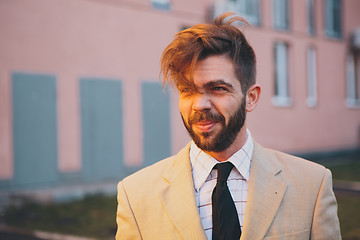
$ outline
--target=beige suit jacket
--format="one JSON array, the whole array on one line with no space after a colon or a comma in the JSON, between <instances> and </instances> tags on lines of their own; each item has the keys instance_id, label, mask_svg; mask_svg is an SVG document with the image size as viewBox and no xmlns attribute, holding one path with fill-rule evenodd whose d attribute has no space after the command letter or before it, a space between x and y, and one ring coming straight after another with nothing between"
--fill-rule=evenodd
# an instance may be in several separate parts
<instances>
[{"instance_id":1,"label":"beige suit jacket","mask_svg":"<svg viewBox=\"0 0 360 240\"><path fill-rule=\"evenodd\" d=\"M247 205L241 240L280 239L341 239L337 214L337 204L332 188L331 172L320 165L276 151L266 149L255 143L251 167ZM146 239L166 240L185 239L206 239L201 223L195 199L189 154L189 144L176 155L161 161L134 174L121 181L118 186L117 230L116 239Z\"/></svg>"}]
</instances>

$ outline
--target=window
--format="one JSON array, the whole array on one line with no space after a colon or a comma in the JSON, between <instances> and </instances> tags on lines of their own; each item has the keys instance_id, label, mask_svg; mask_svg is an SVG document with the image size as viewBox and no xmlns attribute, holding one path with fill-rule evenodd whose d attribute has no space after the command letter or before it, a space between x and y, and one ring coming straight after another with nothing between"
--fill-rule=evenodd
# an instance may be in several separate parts
<instances>
[{"instance_id":1,"label":"window","mask_svg":"<svg viewBox=\"0 0 360 240\"><path fill-rule=\"evenodd\" d=\"M273 99L273 104L279 106L290 106L291 104L291 99L289 96L289 86L288 59L288 47L286 43L280 42L276 42L275 45L275 95Z\"/></svg>"},{"instance_id":2,"label":"window","mask_svg":"<svg viewBox=\"0 0 360 240\"><path fill-rule=\"evenodd\" d=\"M281 30L289 30L289 1L287 0L273 0L273 23L275 28Z\"/></svg>"},{"instance_id":3,"label":"window","mask_svg":"<svg viewBox=\"0 0 360 240\"><path fill-rule=\"evenodd\" d=\"M213 14L214 18L226 12L235 12L237 13L246 20L253 25L260 25L260 1L262 0L235 0L219 1L219 0L214 2Z\"/></svg>"},{"instance_id":4,"label":"window","mask_svg":"<svg viewBox=\"0 0 360 240\"><path fill-rule=\"evenodd\" d=\"M307 90L308 88L307 95L307 105L310 107L315 107L317 104L317 87L316 68L316 53L314 48L310 46L307 50Z\"/></svg>"},{"instance_id":5,"label":"window","mask_svg":"<svg viewBox=\"0 0 360 240\"><path fill-rule=\"evenodd\" d=\"M348 54L347 63L347 106L350 107L360 107L360 58L359 54L353 53Z\"/></svg>"},{"instance_id":6,"label":"window","mask_svg":"<svg viewBox=\"0 0 360 240\"><path fill-rule=\"evenodd\" d=\"M315 12L314 5L314 0L307 0L307 30L310 35L314 35L315 31L315 27L314 10Z\"/></svg>"},{"instance_id":7,"label":"window","mask_svg":"<svg viewBox=\"0 0 360 240\"><path fill-rule=\"evenodd\" d=\"M249 22L254 25L259 25L260 23L260 16L259 12L260 4L260 0L229 0L230 4L233 4L234 8L234 11L238 12L239 14Z\"/></svg>"},{"instance_id":8,"label":"window","mask_svg":"<svg viewBox=\"0 0 360 240\"><path fill-rule=\"evenodd\" d=\"M163 85L157 82L145 81L141 83L142 91L142 104L143 126L143 155L146 166L150 165L161 159L168 157L171 153L171 140L170 97L167 88L164 93Z\"/></svg>"},{"instance_id":9,"label":"window","mask_svg":"<svg viewBox=\"0 0 360 240\"><path fill-rule=\"evenodd\" d=\"M94 77L80 78L81 124L82 148L82 175L86 181L109 181L115 179L120 175L125 174L126 170L123 163L124 156L123 117L123 99L122 82L117 79L110 79Z\"/></svg>"},{"instance_id":10,"label":"window","mask_svg":"<svg viewBox=\"0 0 360 240\"><path fill-rule=\"evenodd\" d=\"M12 108L13 116L14 172L13 184L20 187L42 184L49 184L58 181L58 167L57 169L58 155L57 107L56 88L56 76L45 74L33 74L18 72L12 74Z\"/></svg>"},{"instance_id":11,"label":"window","mask_svg":"<svg viewBox=\"0 0 360 240\"><path fill-rule=\"evenodd\" d=\"M157 9L166 10L170 10L170 0L150 0L152 4L153 7Z\"/></svg>"},{"instance_id":12,"label":"window","mask_svg":"<svg viewBox=\"0 0 360 240\"><path fill-rule=\"evenodd\" d=\"M341 38L341 0L325 0L325 33L328 37L333 38Z\"/></svg>"}]
</instances>

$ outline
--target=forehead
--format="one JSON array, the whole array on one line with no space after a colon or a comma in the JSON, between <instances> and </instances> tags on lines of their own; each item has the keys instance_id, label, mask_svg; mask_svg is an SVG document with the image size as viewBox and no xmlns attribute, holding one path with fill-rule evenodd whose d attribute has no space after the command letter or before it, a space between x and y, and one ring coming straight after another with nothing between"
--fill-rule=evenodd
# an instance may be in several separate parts
<instances>
[{"instance_id":1,"label":"forehead","mask_svg":"<svg viewBox=\"0 0 360 240\"><path fill-rule=\"evenodd\" d=\"M232 60L226 55L213 55L201 60L197 62L193 72L192 79L192 83L197 87L201 87L211 82L219 82L219 80L223 81L229 84L233 85L234 88L240 88L240 83L236 76L234 66ZM187 80L191 79L190 73L189 71L184 74Z\"/></svg>"}]
</instances>

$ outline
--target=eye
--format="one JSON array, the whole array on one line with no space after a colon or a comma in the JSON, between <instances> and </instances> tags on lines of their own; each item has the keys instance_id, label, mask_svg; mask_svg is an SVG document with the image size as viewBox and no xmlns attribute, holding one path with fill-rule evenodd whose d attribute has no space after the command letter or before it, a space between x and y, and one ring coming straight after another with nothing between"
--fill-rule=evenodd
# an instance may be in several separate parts
<instances>
[{"instance_id":1,"label":"eye","mask_svg":"<svg viewBox=\"0 0 360 240\"><path fill-rule=\"evenodd\" d=\"M182 88L178 91L180 91L180 93L187 93L191 91L191 89L189 88Z\"/></svg>"},{"instance_id":2,"label":"eye","mask_svg":"<svg viewBox=\"0 0 360 240\"><path fill-rule=\"evenodd\" d=\"M227 88L220 86L215 86L217 87L213 87L212 90L213 91L219 92L220 91L227 91Z\"/></svg>"},{"instance_id":3,"label":"eye","mask_svg":"<svg viewBox=\"0 0 360 240\"><path fill-rule=\"evenodd\" d=\"M186 88L180 88L179 90L179 94L183 96L188 96L192 95L193 91L193 89L191 88L184 87Z\"/></svg>"}]
</instances>

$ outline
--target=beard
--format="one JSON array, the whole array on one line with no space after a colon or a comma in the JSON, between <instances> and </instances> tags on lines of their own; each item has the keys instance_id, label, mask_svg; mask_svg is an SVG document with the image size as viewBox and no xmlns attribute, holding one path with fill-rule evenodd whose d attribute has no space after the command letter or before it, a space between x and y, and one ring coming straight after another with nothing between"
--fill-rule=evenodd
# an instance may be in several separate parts
<instances>
[{"instance_id":1,"label":"beard","mask_svg":"<svg viewBox=\"0 0 360 240\"><path fill-rule=\"evenodd\" d=\"M239 132L244 125L246 117L245 98L244 96L238 108L234 114L230 118L228 124L226 124L224 116L221 114L216 114L208 110L196 112L192 114L187 123L182 116L182 119L184 124L189 134L197 146L204 151L213 152L220 152L228 148L235 140ZM222 126L222 127L219 133L212 137L210 132L205 132L198 134L194 132L192 125L199 121L206 121L206 120L219 122Z\"/></svg>"}]
</instances>

